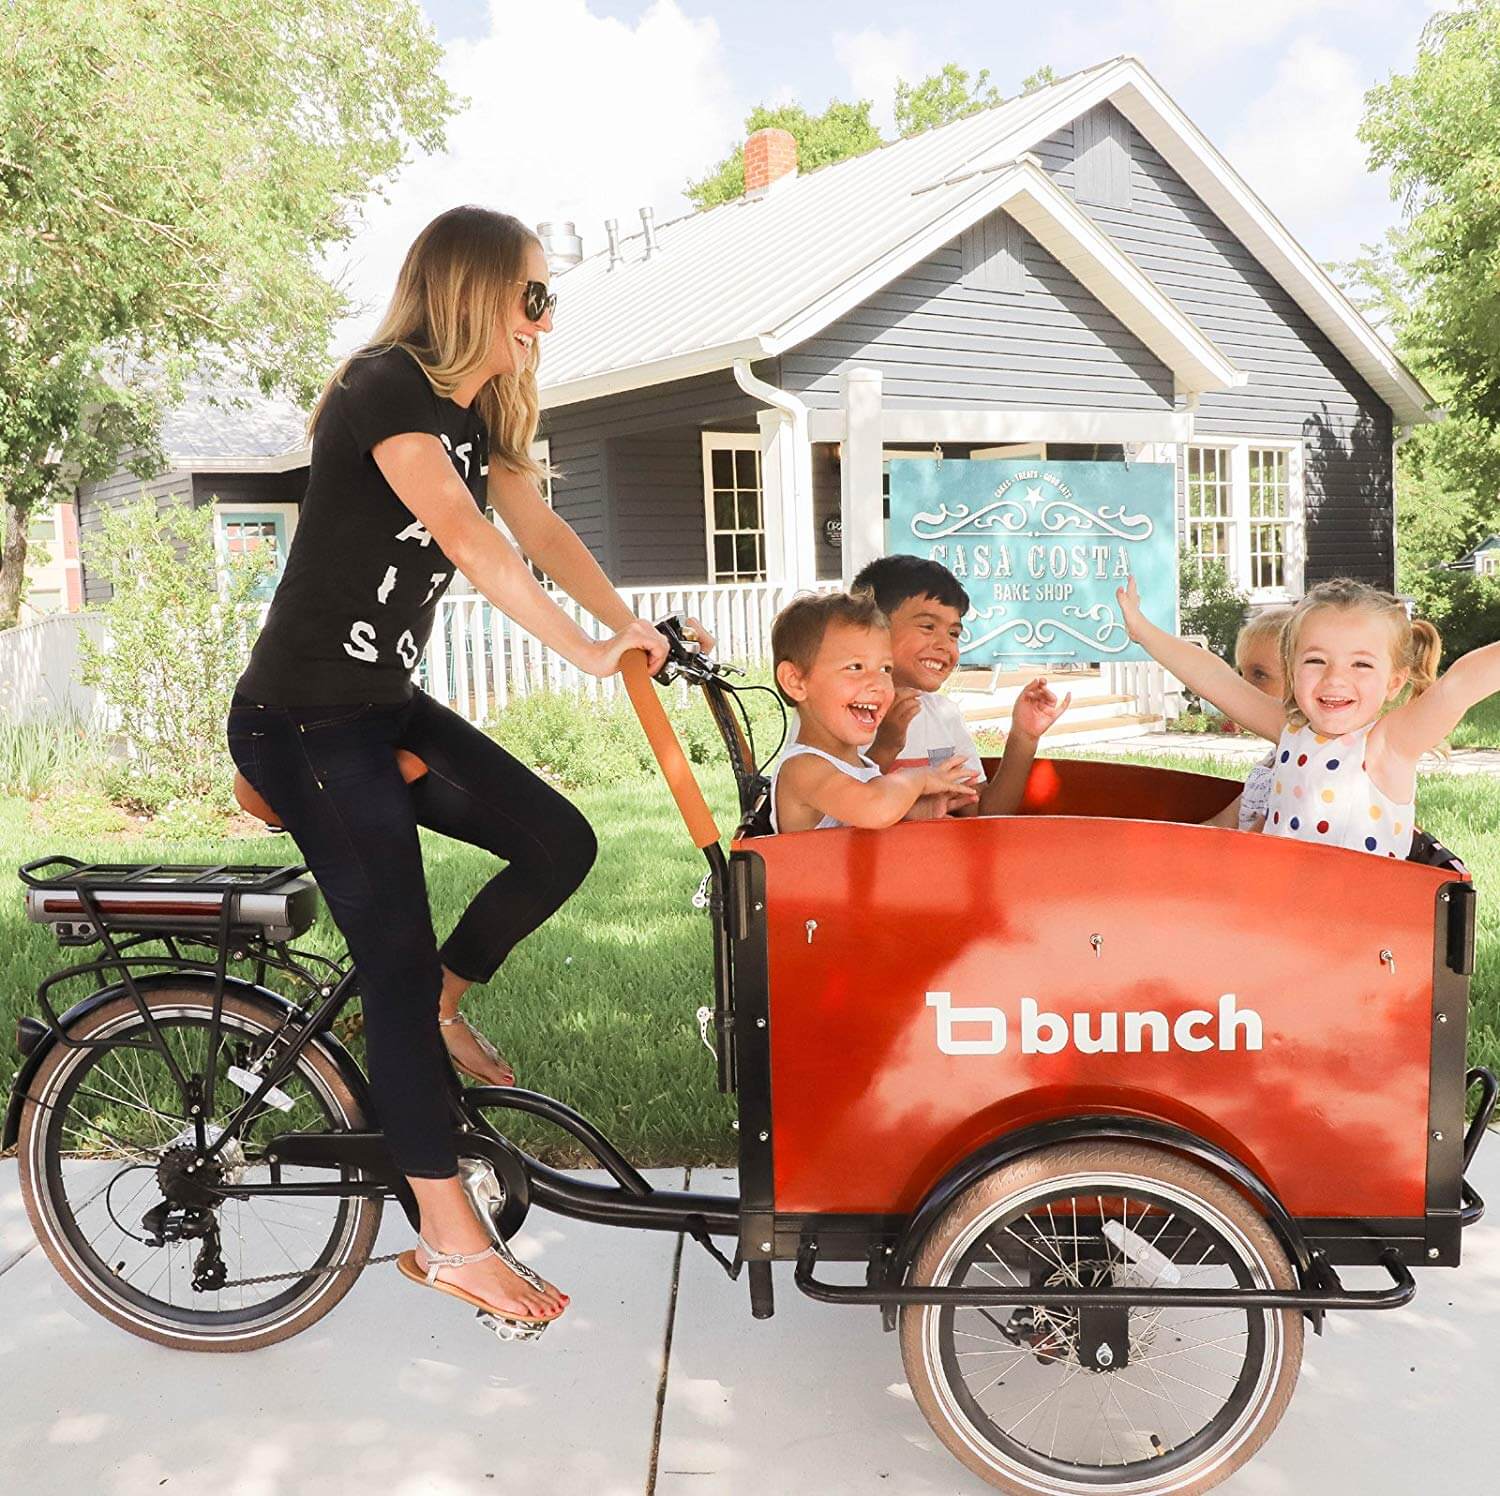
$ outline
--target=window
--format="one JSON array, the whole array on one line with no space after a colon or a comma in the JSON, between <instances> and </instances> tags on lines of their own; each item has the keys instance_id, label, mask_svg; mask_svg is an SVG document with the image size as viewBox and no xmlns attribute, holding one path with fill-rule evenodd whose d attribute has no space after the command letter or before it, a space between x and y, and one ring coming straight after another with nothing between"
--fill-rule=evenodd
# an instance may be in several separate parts
<instances>
[{"instance_id":1,"label":"window","mask_svg":"<svg viewBox=\"0 0 1500 1496\"><path fill-rule=\"evenodd\" d=\"M27 590L25 604L38 615L46 615L60 611L62 607L62 599L60 591L54 589L44 590Z\"/></svg>"},{"instance_id":2,"label":"window","mask_svg":"<svg viewBox=\"0 0 1500 1496\"><path fill-rule=\"evenodd\" d=\"M766 548L759 434L703 433L703 464L705 493L708 579L715 583L753 582L766 580Z\"/></svg>"},{"instance_id":3,"label":"window","mask_svg":"<svg viewBox=\"0 0 1500 1496\"><path fill-rule=\"evenodd\" d=\"M269 601L284 570L288 552L295 529L298 506L293 503L276 502L255 506L215 505L215 527L221 553L230 558L265 550L270 553L272 563L270 571L259 584L255 596L264 603Z\"/></svg>"},{"instance_id":4,"label":"window","mask_svg":"<svg viewBox=\"0 0 1500 1496\"><path fill-rule=\"evenodd\" d=\"M1248 442L1187 446L1184 461L1184 542L1199 563L1222 561L1233 585L1259 600L1293 596L1301 591L1301 446Z\"/></svg>"},{"instance_id":5,"label":"window","mask_svg":"<svg viewBox=\"0 0 1500 1496\"><path fill-rule=\"evenodd\" d=\"M1500 574L1500 549L1491 549L1478 552L1475 557L1475 574L1486 576Z\"/></svg>"}]
</instances>

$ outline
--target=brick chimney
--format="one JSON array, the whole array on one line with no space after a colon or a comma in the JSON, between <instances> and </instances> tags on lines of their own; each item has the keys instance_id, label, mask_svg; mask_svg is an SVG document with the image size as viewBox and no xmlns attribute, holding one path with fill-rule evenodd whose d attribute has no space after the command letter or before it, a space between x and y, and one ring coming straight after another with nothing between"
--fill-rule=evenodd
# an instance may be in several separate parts
<instances>
[{"instance_id":1,"label":"brick chimney","mask_svg":"<svg viewBox=\"0 0 1500 1496\"><path fill-rule=\"evenodd\" d=\"M796 175L798 166L796 140L789 131L769 126L749 136L744 147L745 196L749 197L762 195L781 180Z\"/></svg>"}]
</instances>

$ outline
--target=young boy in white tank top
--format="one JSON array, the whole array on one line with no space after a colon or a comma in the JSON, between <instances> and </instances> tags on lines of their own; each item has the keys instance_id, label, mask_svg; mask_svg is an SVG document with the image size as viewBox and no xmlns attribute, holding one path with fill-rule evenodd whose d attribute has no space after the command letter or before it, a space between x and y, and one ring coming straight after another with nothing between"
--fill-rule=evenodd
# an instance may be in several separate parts
<instances>
[{"instance_id":1,"label":"young boy in white tank top","mask_svg":"<svg viewBox=\"0 0 1500 1496\"><path fill-rule=\"evenodd\" d=\"M798 715L794 734L771 779L771 821L774 831L787 832L842 826L884 828L904 818L921 804L923 814L941 814L978 800L977 773L956 753L937 766L916 766L885 774L861 751L870 743L895 696L889 628L872 596L837 593L797 598L778 614L771 631L777 687Z\"/></svg>"}]
</instances>

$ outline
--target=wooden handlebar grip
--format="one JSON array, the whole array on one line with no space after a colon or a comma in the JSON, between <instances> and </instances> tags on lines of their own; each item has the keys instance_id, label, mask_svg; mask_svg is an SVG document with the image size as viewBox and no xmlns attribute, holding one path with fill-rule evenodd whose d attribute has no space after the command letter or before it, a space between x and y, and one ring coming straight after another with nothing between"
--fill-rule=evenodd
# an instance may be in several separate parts
<instances>
[{"instance_id":1,"label":"wooden handlebar grip","mask_svg":"<svg viewBox=\"0 0 1500 1496\"><path fill-rule=\"evenodd\" d=\"M648 670L644 651L631 649L622 656L621 669L629 696L652 751L696 846L701 850L720 841L720 832L662 705Z\"/></svg>"}]
</instances>

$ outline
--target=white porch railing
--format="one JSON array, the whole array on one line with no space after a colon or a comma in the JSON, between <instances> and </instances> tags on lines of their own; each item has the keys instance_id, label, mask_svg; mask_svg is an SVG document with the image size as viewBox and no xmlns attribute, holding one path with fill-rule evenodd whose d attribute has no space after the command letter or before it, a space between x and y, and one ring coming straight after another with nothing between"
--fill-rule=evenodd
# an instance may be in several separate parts
<instances>
[{"instance_id":1,"label":"white porch railing","mask_svg":"<svg viewBox=\"0 0 1500 1496\"><path fill-rule=\"evenodd\" d=\"M479 722L511 702L543 689L564 689L609 699L620 688L617 676L601 680L585 674L543 645L477 594L447 594L441 601L418 677L426 692L472 721ZM620 588L624 601L640 617L654 619L673 613L697 618L715 635L717 657L744 665L760 665L769 661L771 620L799 590L787 583L742 583ZM558 604L591 635L598 637L600 626L574 602L559 595ZM818 590L833 590L840 584L830 581Z\"/></svg>"}]
</instances>

